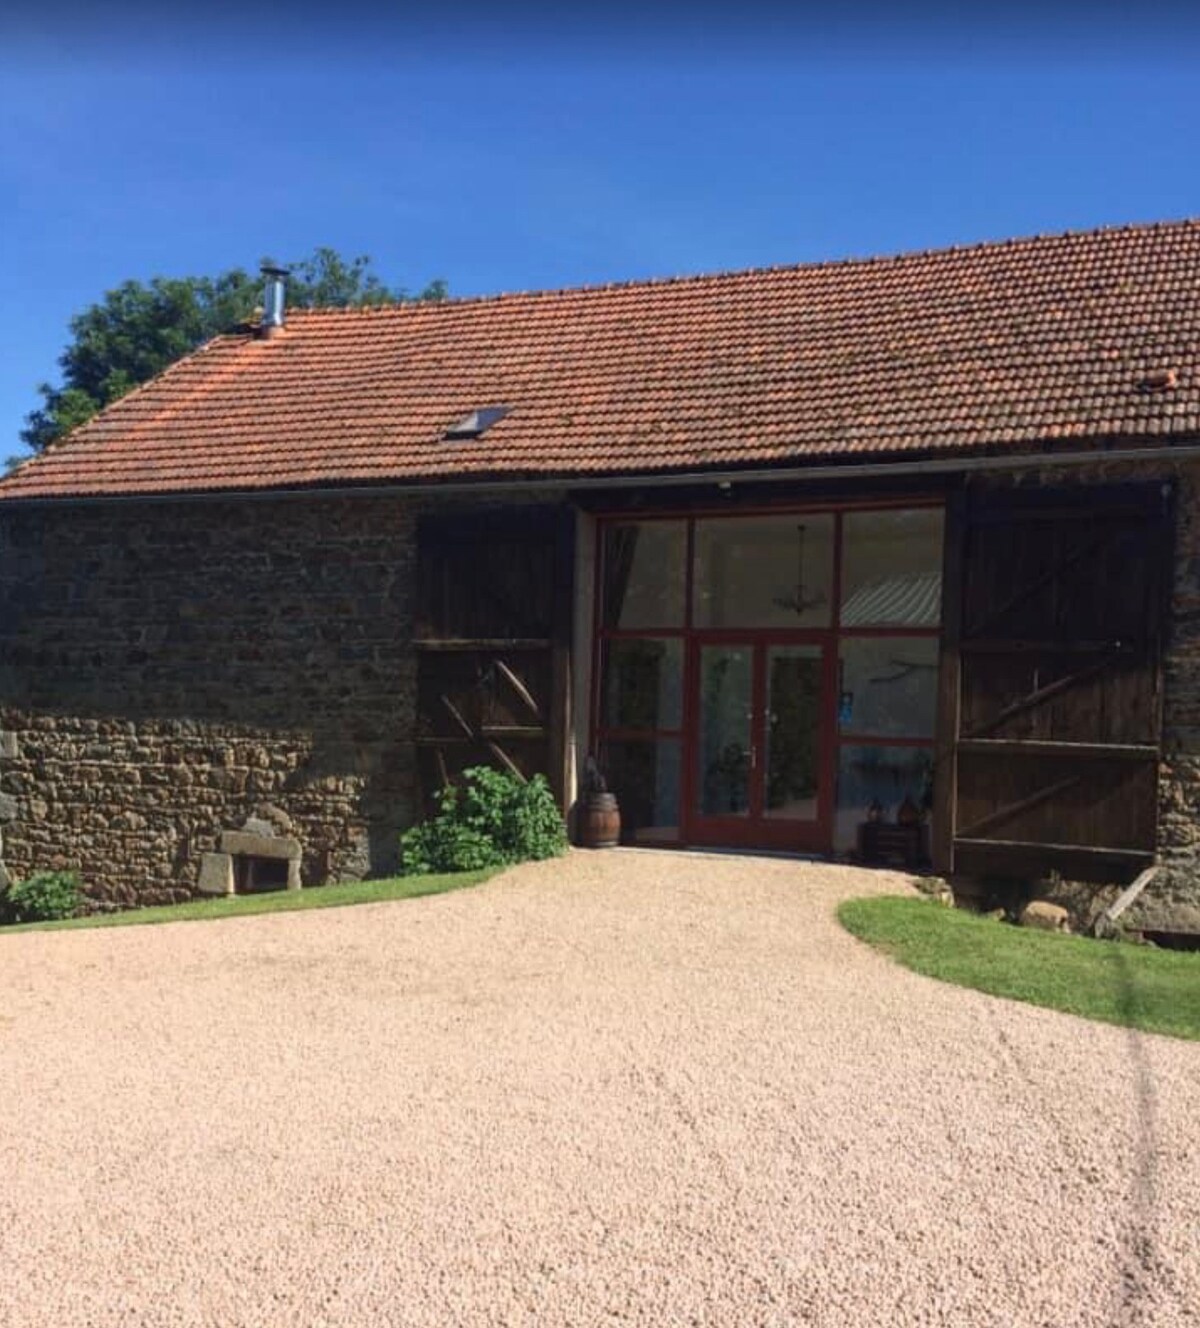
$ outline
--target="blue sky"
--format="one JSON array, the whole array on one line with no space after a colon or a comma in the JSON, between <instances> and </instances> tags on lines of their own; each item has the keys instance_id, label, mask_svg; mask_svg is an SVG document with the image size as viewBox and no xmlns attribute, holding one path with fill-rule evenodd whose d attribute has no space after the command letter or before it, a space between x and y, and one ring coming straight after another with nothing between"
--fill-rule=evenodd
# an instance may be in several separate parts
<instances>
[{"instance_id":1,"label":"blue sky","mask_svg":"<svg viewBox=\"0 0 1200 1328\"><path fill-rule=\"evenodd\" d=\"M955 28L928 10L910 24L822 25L742 9L720 21L692 7L657 25L608 9L604 25L557 26L530 10L519 23L456 8L453 23L384 21L365 10L339 9L337 23L294 12L286 27L218 14L203 24L103 8L95 18L42 7L0 20L0 459L12 453L39 380L54 379L70 316L128 277L198 274L309 254L318 244L370 255L384 280L413 287L444 276L454 295L536 288L890 252L1123 222L1200 215L1195 139L1200 112L1196 33L1177 13L1087 11L1020 14L1024 26Z\"/></svg>"}]
</instances>

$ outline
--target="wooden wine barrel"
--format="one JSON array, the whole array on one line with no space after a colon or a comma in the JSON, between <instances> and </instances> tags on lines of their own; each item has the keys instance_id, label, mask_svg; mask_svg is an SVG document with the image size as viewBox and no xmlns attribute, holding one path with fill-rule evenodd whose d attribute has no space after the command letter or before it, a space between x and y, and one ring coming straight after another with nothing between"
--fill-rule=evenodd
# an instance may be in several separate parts
<instances>
[{"instance_id":1,"label":"wooden wine barrel","mask_svg":"<svg viewBox=\"0 0 1200 1328\"><path fill-rule=\"evenodd\" d=\"M580 846L587 848L603 848L614 847L619 843L621 822L619 808L615 796L610 793L592 793L584 796L579 811L579 830L578 835Z\"/></svg>"}]
</instances>

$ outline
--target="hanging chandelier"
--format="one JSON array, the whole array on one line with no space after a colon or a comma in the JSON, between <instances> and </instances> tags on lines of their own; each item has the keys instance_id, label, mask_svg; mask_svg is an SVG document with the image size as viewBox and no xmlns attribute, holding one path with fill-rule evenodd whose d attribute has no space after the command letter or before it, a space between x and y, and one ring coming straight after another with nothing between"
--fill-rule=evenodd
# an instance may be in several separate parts
<instances>
[{"instance_id":1,"label":"hanging chandelier","mask_svg":"<svg viewBox=\"0 0 1200 1328\"><path fill-rule=\"evenodd\" d=\"M798 616L802 616L809 610L823 605L828 598L823 591L811 595L807 593L804 574L804 556L806 529L805 524L798 524L797 529L797 577L795 587L792 593L773 596L772 603L778 608L794 612Z\"/></svg>"}]
</instances>

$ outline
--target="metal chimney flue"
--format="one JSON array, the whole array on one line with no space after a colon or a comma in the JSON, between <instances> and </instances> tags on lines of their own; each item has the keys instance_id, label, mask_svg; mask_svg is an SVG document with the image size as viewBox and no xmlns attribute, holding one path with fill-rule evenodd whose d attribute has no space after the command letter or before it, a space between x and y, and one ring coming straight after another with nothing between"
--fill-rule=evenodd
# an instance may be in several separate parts
<instances>
[{"instance_id":1,"label":"metal chimney flue","mask_svg":"<svg viewBox=\"0 0 1200 1328\"><path fill-rule=\"evenodd\" d=\"M264 280L264 300L263 313L260 331L264 337L271 337L284 326L286 307L286 280L290 272L286 268L264 265L260 269Z\"/></svg>"}]
</instances>

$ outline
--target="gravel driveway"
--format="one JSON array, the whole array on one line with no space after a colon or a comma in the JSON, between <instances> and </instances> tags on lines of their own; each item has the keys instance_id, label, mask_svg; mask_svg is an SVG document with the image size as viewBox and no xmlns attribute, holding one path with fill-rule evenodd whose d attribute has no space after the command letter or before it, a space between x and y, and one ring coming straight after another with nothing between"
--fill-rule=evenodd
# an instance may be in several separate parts
<instances>
[{"instance_id":1,"label":"gravel driveway","mask_svg":"<svg viewBox=\"0 0 1200 1328\"><path fill-rule=\"evenodd\" d=\"M840 931L831 910L843 895L904 888L900 877L775 860L615 850L519 869L471 891L414 901L216 923L0 937L0 1322L7 1327L103 1325L809 1324L1169 1325L1200 1322L1200 1045L1130 1033L944 986L901 970Z\"/></svg>"}]
</instances>

